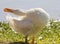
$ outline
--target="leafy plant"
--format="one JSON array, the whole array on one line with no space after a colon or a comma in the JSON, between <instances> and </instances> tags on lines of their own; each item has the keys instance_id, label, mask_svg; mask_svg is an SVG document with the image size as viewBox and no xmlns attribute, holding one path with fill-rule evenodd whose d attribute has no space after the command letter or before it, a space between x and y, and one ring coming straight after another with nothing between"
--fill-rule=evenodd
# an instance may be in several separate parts
<instances>
[{"instance_id":1,"label":"leafy plant","mask_svg":"<svg viewBox=\"0 0 60 44\"><path fill-rule=\"evenodd\" d=\"M60 22L59 21L55 22L53 20L51 21L49 26L45 26L43 29L43 30L40 31L36 38L37 43L40 44L60 44ZM9 23L4 23L0 22L0 42L13 42L24 41L24 36L22 34L14 33L14 30L13 32L9 25Z\"/></svg>"}]
</instances>

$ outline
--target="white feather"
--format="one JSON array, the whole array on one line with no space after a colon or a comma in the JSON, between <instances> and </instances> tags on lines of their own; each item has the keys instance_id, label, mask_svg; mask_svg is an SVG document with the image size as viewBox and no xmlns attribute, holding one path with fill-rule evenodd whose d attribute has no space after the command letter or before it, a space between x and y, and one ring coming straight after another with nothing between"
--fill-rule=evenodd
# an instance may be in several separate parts
<instances>
[{"instance_id":1,"label":"white feather","mask_svg":"<svg viewBox=\"0 0 60 44\"><path fill-rule=\"evenodd\" d=\"M29 35L36 35L44 26L48 24L49 20L49 14L44 10L40 8L35 8L28 10L24 12L26 14L22 16L19 15L19 17L15 17L9 16L7 17L9 22L12 29L19 33L26 35L28 34ZM14 14L17 15L18 15L18 13ZM21 13L21 15L22 15L22 14Z\"/></svg>"}]
</instances>

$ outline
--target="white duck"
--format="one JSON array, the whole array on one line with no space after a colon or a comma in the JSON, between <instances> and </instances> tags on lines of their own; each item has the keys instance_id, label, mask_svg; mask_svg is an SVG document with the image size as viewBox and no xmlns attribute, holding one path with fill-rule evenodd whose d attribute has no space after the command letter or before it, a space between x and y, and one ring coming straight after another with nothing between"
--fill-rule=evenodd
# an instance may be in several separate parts
<instances>
[{"instance_id":1,"label":"white duck","mask_svg":"<svg viewBox=\"0 0 60 44\"><path fill-rule=\"evenodd\" d=\"M28 36L26 35L29 35L33 37L32 43L30 44L34 44L34 35L35 37L37 33L46 25L47 25L47 24L49 20L49 15L46 11L41 8L35 8L25 11L17 10L6 8L5 7L4 12L9 12L19 16L20 16L24 17L20 20L16 19L15 20L12 16L12 20L9 16L9 21L10 25L12 28L13 29L17 32L22 34L26 36L25 41L26 42L27 42L27 38Z\"/></svg>"}]
</instances>

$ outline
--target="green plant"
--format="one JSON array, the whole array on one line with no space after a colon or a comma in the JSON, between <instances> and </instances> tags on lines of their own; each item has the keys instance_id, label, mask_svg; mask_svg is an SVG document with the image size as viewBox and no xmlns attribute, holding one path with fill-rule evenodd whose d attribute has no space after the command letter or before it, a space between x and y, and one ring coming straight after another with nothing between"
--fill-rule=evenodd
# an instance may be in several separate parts
<instances>
[{"instance_id":1,"label":"green plant","mask_svg":"<svg viewBox=\"0 0 60 44\"><path fill-rule=\"evenodd\" d=\"M37 43L40 44L60 44L60 22L59 21L57 22L51 21L50 24L50 26L46 26L43 28L44 29L40 31L36 38ZM22 34L14 33L14 30L13 32L9 25L9 23L4 23L0 22L0 42L13 42L24 41L24 36Z\"/></svg>"}]
</instances>

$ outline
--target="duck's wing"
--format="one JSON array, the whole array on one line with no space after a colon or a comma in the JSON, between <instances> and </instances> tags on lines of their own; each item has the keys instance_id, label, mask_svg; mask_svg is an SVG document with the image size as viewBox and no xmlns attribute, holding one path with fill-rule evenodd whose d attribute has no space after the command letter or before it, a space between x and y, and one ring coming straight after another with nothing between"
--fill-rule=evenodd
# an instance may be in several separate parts
<instances>
[{"instance_id":1,"label":"duck's wing","mask_svg":"<svg viewBox=\"0 0 60 44\"><path fill-rule=\"evenodd\" d=\"M33 25L31 21L29 20L19 20L15 19L12 17L8 17L8 21L10 25L11 28L16 31L16 32L21 33L25 35L31 30Z\"/></svg>"}]
</instances>

